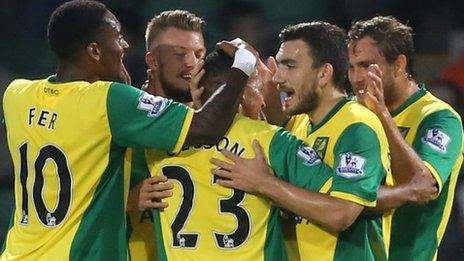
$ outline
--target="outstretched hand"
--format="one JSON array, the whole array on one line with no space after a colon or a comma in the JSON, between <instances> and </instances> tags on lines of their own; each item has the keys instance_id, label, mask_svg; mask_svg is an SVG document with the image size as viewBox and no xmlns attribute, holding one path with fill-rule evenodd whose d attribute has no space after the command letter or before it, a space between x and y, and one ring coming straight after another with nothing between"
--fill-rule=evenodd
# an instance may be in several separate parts
<instances>
[{"instance_id":1,"label":"outstretched hand","mask_svg":"<svg viewBox=\"0 0 464 261\"><path fill-rule=\"evenodd\" d=\"M220 177L217 181L217 183L223 186L242 190L251 193L258 193L262 194L261 190L261 186L268 178L275 178L270 172L269 166L267 164L265 156L261 146L259 144L255 139L253 142L253 149L255 154L255 158L248 159L242 158L227 150L226 149L222 150L222 154L228 159L233 162L233 164L214 158L209 161L219 168L211 169L211 173Z\"/></svg>"}]
</instances>

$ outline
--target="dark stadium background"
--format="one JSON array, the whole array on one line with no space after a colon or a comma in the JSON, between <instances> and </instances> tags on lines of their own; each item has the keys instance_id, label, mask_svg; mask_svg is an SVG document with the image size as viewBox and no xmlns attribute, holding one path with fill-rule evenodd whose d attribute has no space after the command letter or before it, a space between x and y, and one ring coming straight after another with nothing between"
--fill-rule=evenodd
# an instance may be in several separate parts
<instances>
[{"instance_id":1,"label":"dark stadium background","mask_svg":"<svg viewBox=\"0 0 464 261\"><path fill-rule=\"evenodd\" d=\"M114 12L121 22L125 36L131 47L126 57L126 64L132 77L133 85L139 85L144 81L146 67L144 61L144 32L147 21L156 13L170 9L184 9L189 10L204 18L208 22L204 34L208 49L211 51L217 41L239 36L257 46L263 56L274 55L278 47L277 34L284 25L311 20L323 20L334 23L347 29L353 19L368 19L375 15L393 15L403 21L408 21L415 31L416 62L417 80L426 83L429 90L451 104L463 117L464 101L464 1L402 0L306 0L292 1L270 0L240 1L196 1L174 0L167 1L131 0L102 1ZM51 0L0 0L0 90L2 94L10 81L15 78L42 78L53 74L56 60L48 47L46 39L46 25L51 12L63 1ZM464 260L464 185L461 176L449 225L439 253L439 260ZM4 239L13 206L13 170L6 144L5 134L3 129L0 134L1 139L0 150L0 244Z\"/></svg>"}]
</instances>

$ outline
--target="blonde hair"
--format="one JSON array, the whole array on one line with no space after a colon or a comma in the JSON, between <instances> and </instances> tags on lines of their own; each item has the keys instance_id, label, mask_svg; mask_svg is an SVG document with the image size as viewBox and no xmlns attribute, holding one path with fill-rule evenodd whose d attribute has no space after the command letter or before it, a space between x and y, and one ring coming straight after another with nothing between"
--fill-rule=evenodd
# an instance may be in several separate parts
<instances>
[{"instance_id":1,"label":"blonde hair","mask_svg":"<svg viewBox=\"0 0 464 261\"><path fill-rule=\"evenodd\" d=\"M203 19L188 11L184 10L168 10L154 16L149 22L147 26L145 37L146 41L146 47L148 52L154 39L170 27L174 27L179 29L198 32L202 33L203 28L206 23Z\"/></svg>"}]
</instances>

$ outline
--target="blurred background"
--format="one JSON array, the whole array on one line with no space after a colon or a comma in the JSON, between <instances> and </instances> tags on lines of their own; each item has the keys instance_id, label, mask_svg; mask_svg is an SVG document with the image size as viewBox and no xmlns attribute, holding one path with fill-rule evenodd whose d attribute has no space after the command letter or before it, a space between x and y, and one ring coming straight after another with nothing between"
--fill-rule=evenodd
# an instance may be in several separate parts
<instances>
[{"instance_id":1,"label":"blurred background","mask_svg":"<svg viewBox=\"0 0 464 261\"><path fill-rule=\"evenodd\" d=\"M278 32L286 25L305 21L320 20L331 22L348 29L353 20L368 19L376 15L392 15L413 26L415 36L417 81L426 83L429 90L437 96L451 104L463 116L464 104L464 0L456 0L298 0L289 1L275 0L233 1L137 0L108 0L103 2L115 13L122 25L125 37L131 46L125 60L135 86L140 85L145 79L146 66L144 60L144 33L147 22L156 14L162 11L172 9L186 9L204 18L207 23L204 34L208 50L211 51L217 41L239 37L253 44L265 58L276 53L278 49ZM55 8L65 1L51 0L0 0L0 91L2 95L9 82L16 78L44 78L54 73L56 60L48 46L46 38L46 27L50 15ZM449 224L439 254L439 260L464 260L464 189L463 179L461 175ZM0 136L0 244L4 239L13 206L13 170L6 144L5 134L2 129Z\"/></svg>"}]
</instances>

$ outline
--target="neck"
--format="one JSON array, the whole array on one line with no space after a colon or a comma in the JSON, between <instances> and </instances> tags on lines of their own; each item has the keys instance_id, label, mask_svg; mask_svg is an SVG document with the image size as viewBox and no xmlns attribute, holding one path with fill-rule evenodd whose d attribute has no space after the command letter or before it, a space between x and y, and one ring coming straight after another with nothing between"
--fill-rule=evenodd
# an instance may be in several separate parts
<instances>
[{"instance_id":1,"label":"neck","mask_svg":"<svg viewBox=\"0 0 464 261\"><path fill-rule=\"evenodd\" d=\"M100 77L93 72L88 64L78 61L69 62L67 61L60 61L57 68L56 75L57 82L86 81L91 83L100 80Z\"/></svg>"},{"instance_id":2,"label":"neck","mask_svg":"<svg viewBox=\"0 0 464 261\"><path fill-rule=\"evenodd\" d=\"M346 93L335 86L326 86L323 90L321 94L319 103L315 109L309 113L311 120L312 124L316 125L320 123L324 118L334 107L337 103L346 97Z\"/></svg>"},{"instance_id":3,"label":"neck","mask_svg":"<svg viewBox=\"0 0 464 261\"><path fill-rule=\"evenodd\" d=\"M400 106L411 96L418 90L418 86L416 82L414 80L406 79L397 84L395 84L395 85L391 87L390 93L386 94L385 104L390 112L394 111L396 109Z\"/></svg>"},{"instance_id":4,"label":"neck","mask_svg":"<svg viewBox=\"0 0 464 261\"><path fill-rule=\"evenodd\" d=\"M153 95L160 96L166 98L172 98L168 96L162 87L162 85L158 78L159 77L154 77L154 83L153 87L148 89L147 92L148 92Z\"/></svg>"}]
</instances>

